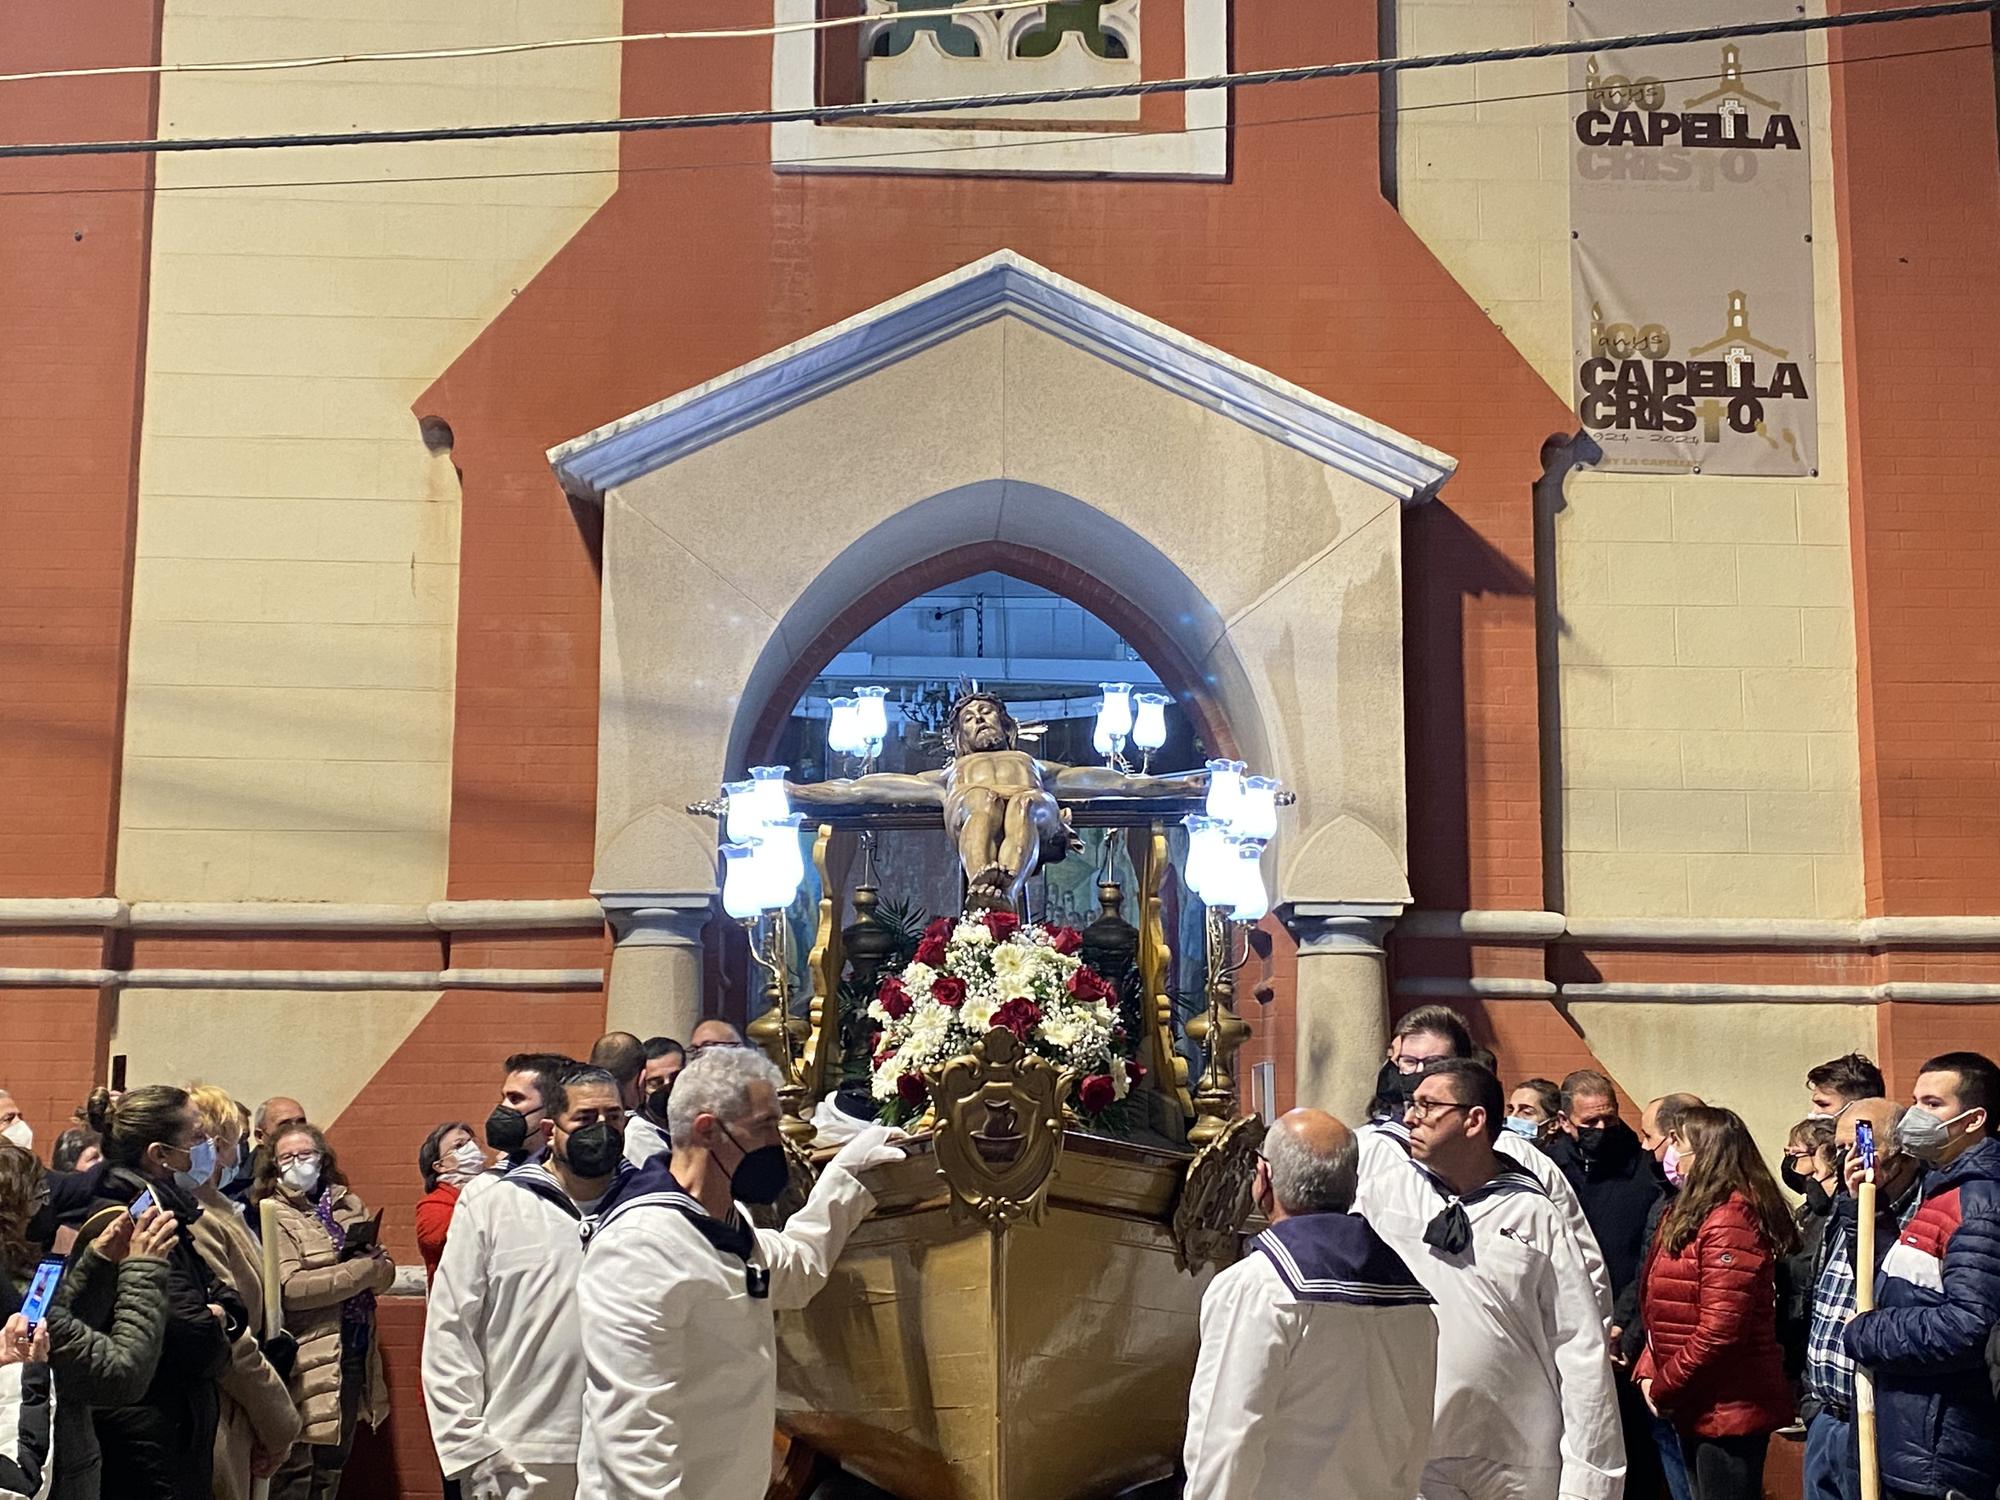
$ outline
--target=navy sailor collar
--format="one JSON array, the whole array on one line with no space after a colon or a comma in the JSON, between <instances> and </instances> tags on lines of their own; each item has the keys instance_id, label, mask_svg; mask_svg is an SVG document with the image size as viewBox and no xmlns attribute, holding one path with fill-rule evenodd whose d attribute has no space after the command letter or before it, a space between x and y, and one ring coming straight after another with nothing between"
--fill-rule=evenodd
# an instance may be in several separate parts
<instances>
[{"instance_id":1,"label":"navy sailor collar","mask_svg":"<svg viewBox=\"0 0 2000 1500\"><path fill-rule=\"evenodd\" d=\"M1252 1247L1266 1256L1295 1300L1369 1306L1429 1305L1434 1299L1414 1277L1401 1257L1358 1214L1326 1212L1288 1217L1253 1238Z\"/></svg>"},{"instance_id":2,"label":"navy sailor collar","mask_svg":"<svg viewBox=\"0 0 2000 1500\"><path fill-rule=\"evenodd\" d=\"M681 1214L713 1248L748 1263L755 1246L754 1230L734 1209L728 1221L718 1221L672 1176L668 1156L662 1154L652 1157L643 1167L622 1172L600 1205L595 1228L599 1230L628 1211L649 1207L663 1208Z\"/></svg>"}]
</instances>

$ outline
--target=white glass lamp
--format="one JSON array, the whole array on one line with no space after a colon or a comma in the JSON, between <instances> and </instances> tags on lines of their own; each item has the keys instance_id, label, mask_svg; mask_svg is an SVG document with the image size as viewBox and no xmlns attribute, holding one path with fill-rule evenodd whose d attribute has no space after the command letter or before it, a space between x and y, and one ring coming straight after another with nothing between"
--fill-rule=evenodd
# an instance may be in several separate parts
<instances>
[{"instance_id":1,"label":"white glass lamp","mask_svg":"<svg viewBox=\"0 0 2000 1500\"><path fill-rule=\"evenodd\" d=\"M722 898L724 909L730 917L742 921L753 919L763 910L758 885L756 861L762 840L752 839L747 841L726 843L722 846L723 868Z\"/></svg>"},{"instance_id":2,"label":"white glass lamp","mask_svg":"<svg viewBox=\"0 0 2000 1500\"><path fill-rule=\"evenodd\" d=\"M1279 784L1275 778L1252 775L1243 778L1240 785L1237 810L1232 821L1231 833L1237 836L1265 840L1271 839L1277 833L1277 809L1276 800Z\"/></svg>"},{"instance_id":3,"label":"white glass lamp","mask_svg":"<svg viewBox=\"0 0 2000 1500\"><path fill-rule=\"evenodd\" d=\"M1235 921L1252 922L1261 920L1268 910L1268 898L1261 872L1261 858L1265 844L1264 839L1249 837L1228 837L1222 861L1226 869L1222 901L1231 907L1230 915Z\"/></svg>"},{"instance_id":4,"label":"white glass lamp","mask_svg":"<svg viewBox=\"0 0 2000 1500\"><path fill-rule=\"evenodd\" d=\"M1115 742L1129 738L1133 725L1133 709L1130 683L1100 683L1104 695L1099 717L1107 734Z\"/></svg>"},{"instance_id":5,"label":"white glass lamp","mask_svg":"<svg viewBox=\"0 0 2000 1500\"><path fill-rule=\"evenodd\" d=\"M1217 905L1223 890L1222 879L1229 873L1223 862L1229 854L1226 842L1226 825L1217 819L1200 814L1189 814L1181 820L1188 833L1188 850L1184 872L1185 883L1205 905Z\"/></svg>"},{"instance_id":6,"label":"white glass lamp","mask_svg":"<svg viewBox=\"0 0 2000 1500\"><path fill-rule=\"evenodd\" d=\"M752 883L762 910L789 908L803 880L804 866L799 839L804 813L788 813L785 817L771 821L759 845L753 868Z\"/></svg>"},{"instance_id":7,"label":"white glass lamp","mask_svg":"<svg viewBox=\"0 0 2000 1500\"><path fill-rule=\"evenodd\" d=\"M1221 758L1207 760L1206 767L1209 777L1205 812L1226 825L1234 823L1239 811L1245 765L1242 761Z\"/></svg>"},{"instance_id":8,"label":"white glass lamp","mask_svg":"<svg viewBox=\"0 0 2000 1500\"><path fill-rule=\"evenodd\" d=\"M835 753L848 754L859 753L866 739L859 732L859 718L856 698L843 696L831 698L829 702L830 715L827 736L828 748Z\"/></svg>"},{"instance_id":9,"label":"white glass lamp","mask_svg":"<svg viewBox=\"0 0 2000 1500\"><path fill-rule=\"evenodd\" d=\"M857 688L856 702L858 737L863 742L858 751L872 757L879 754L887 737L888 727L885 701L888 688L879 686Z\"/></svg>"},{"instance_id":10,"label":"white glass lamp","mask_svg":"<svg viewBox=\"0 0 2000 1500\"><path fill-rule=\"evenodd\" d=\"M782 821L790 812L789 797L785 780L787 768L782 766L761 766L750 769L751 784L749 798L761 822L767 825Z\"/></svg>"},{"instance_id":11,"label":"white glass lamp","mask_svg":"<svg viewBox=\"0 0 2000 1500\"><path fill-rule=\"evenodd\" d=\"M763 809L753 796L753 782L749 780L724 783L722 789L726 802L725 837L732 843L738 844L755 841L761 834L763 827Z\"/></svg>"},{"instance_id":12,"label":"white glass lamp","mask_svg":"<svg viewBox=\"0 0 2000 1500\"><path fill-rule=\"evenodd\" d=\"M1145 752L1157 751L1164 743L1167 735L1164 713L1165 706L1171 701L1168 694L1143 692L1136 695L1131 736L1132 743Z\"/></svg>"}]
</instances>

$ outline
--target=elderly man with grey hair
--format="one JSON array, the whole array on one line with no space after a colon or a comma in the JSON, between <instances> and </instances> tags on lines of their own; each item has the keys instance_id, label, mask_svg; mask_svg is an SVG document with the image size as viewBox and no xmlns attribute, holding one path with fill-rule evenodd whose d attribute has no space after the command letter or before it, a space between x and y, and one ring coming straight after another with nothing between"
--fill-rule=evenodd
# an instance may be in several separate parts
<instances>
[{"instance_id":1,"label":"elderly man with grey hair","mask_svg":"<svg viewBox=\"0 0 2000 1500\"><path fill-rule=\"evenodd\" d=\"M1846 1193L1837 1199L1817 1256L1803 1380L1807 1426L1802 1477L1803 1500L1860 1500L1859 1463L1855 1426L1855 1363L1845 1350L1844 1329L1856 1310L1855 1249L1858 1237L1858 1199ZM1878 1255L1893 1244L1922 1201L1923 1164L1898 1148L1895 1133L1906 1107L1880 1097L1850 1100L1835 1122L1835 1150L1844 1158L1855 1150L1858 1125L1870 1125L1876 1142L1877 1234Z\"/></svg>"},{"instance_id":2,"label":"elderly man with grey hair","mask_svg":"<svg viewBox=\"0 0 2000 1500\"><path fill-rule=\"evenodd\" d=\"M1240 1261L1214 1277L1203 1299L1185 1452L1186 1500L1279 1500L1338 1495L1347 1500L1411 1500L1426 1462L1433 1418L1437 1332L1431 1297L1397 1253L1351 1210L1357 1187L1359 1148L1355 1135L1330 1114L1299 1108L1281 1118L1266 1138L1252 1191L1270 1224Z\"/></svg>"},{"instance_id":3,"label":"elderly man with grey hair","mask_svg":"<svg viewBox=\"0 0 2000 1500\"><path fill-rule=\"evenodd\" d=\"M776 1201L788 1183L789 1167L779 1128L779 1071L756 1050L722 1044L693 1055L677 1078L669 1104L670 1150L623 1180L604 1205L580 1275L579 1312L587 1364L579 1493L583 1500L762 1500L768 1486L776 1397L774 1310L802 1308L824 1284L848 1236L874 1204L860 1173L904 1158L887 1126L866 1127L826 1164L807 1202L779 1232L754 1228L743 1209Z\"/></svg>"}]
</instances>

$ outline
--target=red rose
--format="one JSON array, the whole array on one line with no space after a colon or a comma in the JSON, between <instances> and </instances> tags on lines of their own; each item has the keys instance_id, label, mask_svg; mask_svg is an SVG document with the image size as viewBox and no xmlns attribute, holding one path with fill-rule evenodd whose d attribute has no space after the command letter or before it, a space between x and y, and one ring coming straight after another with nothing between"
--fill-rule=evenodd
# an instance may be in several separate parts
<instances>
[{"instance_id":1,"label":"red rose","mask_svg":"<svg viewBox=\"0 0 2000 1500\"><path fill-rule=\"evenodd\" d=\"M1027 1042L1034 1028L1042 1018L1040 1008L1031 1000L1026 997L1014 997L996 1009L991 1019L991 1025L1012 1031L1022 1042Z\"/></svg>"},{"instance_id":2,"label":"red rose","mask_svg":"<svg viewBox=\"0 0 2000 1500\"><path fill-rule=\"evenodd\" d=\"M967 987L963 979L949 975L941 975L934 979L931 985L931 995L941 1005L955 1009L962 1005L966 997Z\"/></svg>"},{"instance_id":3,"label":"red rose","mask_svg":"<svg viewBox=\"0 0 2000 1500\"><path fill-rule=\"evenodd\" d=\"M948 942L955 929L955 922L951 917L940 916L927 925L922 935L924 939Z\"/></svg>"},{"instance_id":4,"label":"red rose","mask_svg":"<svg viewBox=\"0 0 2000 1500\"><path fill-rule=\"evenodd\" d=\"M1095 971L1087 967L1080 967L1071 974L1067 984L1068 993L1081 1001L1108 1000L1116 993Z\"/></svg>"},{"instance_id":5,"label":"red rose","mask_svg":"<svg viewBox=\"0 0 2000 1500\"><path fill-rule=\"evenodd\" d=\"M946 943L942 938L928 936L918 945L913 960L931 968L941 967L945 961L947 948Z\"/></svg>"},{"instance_id":6,"label":"red rose","mask_svg":"<svg viewBox=\"0 0 2000 1500\"><path fill-rule=\"evenodd\" d=\"M1082 942L1081 934L1075 929L1065 926L1044 927L1050 940L1050 946L1057 952L1064 955L1073 955L1080 949Z\"/></svg>"},{"instance_id":7,"label":"red rose","mask_svg":"<svg viewBox=\"0 0 2000 1500\"><path fill-rule=\"evenodd\" d=\"M884 981L878 993L878 998L892 1020L899 1020L909 1013L911 1005L911 998L899 978L892 976Z\"/></svg>"},{"instance_id":8,"label":"red rose","mask_svg":"<svg viewBox=\"0 0 2000 1500\"><path fill-rule=\"evenodd\" d=\"M1116 1093L1113 1081L1106 1073L1086 1077L1079 1086L1079 1105L1084 1113L1094 1115L1101 1113L1115 1102Z\"/></svg>"},{"instance_id":9,"label":"red rose","mask_svg":"<svg viewBox=\"0 0 2000 1500\"><path fill-rule=\"evenodd\" d=\"M1136 1086L1147 1076L1148 1070L1142 1065L1128 1061L1125 1066L1128 1082L1131 1086Z\"/></svg>"},{"instance_id":10,"label":"red rose","mask_svg":"<svg viewBox=\"0 0 2000 1500\"><path fill-rule=\"evenodd\" d=\"M906 1072L897 1079L897 1093L902 1103L912 1108L917 1108L924 1104L928 1097L927 1086L921 1077L913 1072Z\"/></svg>"},{"instance_id":11,"label":"red rose","mask_svg":"<svg viewBox=\"0 0 2000 1500\"><path fill-rule=\"evenodd\" d=\"M1003 942L1020 928L1020 917L1011 911L994 910L985 913L983 920L995 943Z\"/></svg>"}]
</instances>

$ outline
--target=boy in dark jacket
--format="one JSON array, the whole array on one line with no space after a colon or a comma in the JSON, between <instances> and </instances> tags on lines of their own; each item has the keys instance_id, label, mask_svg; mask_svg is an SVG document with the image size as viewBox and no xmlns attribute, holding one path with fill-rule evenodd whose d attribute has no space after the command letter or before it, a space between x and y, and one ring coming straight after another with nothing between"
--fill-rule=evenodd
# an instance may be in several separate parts
<instances>
[{"instance_id":1,"label":"boy in dark jacket","mask_svg":"<svg viewBox=\"0 0 2000 1500\"><path fill-rule=\"evenodd\" d=\"M1858 1315L1845 1327L1846 1349L1874 1376L1883 1492L1941 1500L1954 1493L1985 1500L2000 1483L2000 1410L1983 1364L1986 1343L2000 1316L2000 1081L2000 1067L1979 1053L1948 1053L1925 1062L1915 1083L1913 1105L1897 1128L1898 1144L1933 1167L1924 1183L1922 1204L1882 1261L1876 1281L1876 1310ZM1850 1162L1849 1187L1859 1187L1859 1159Z\"/></svg>"}]
</instances>

